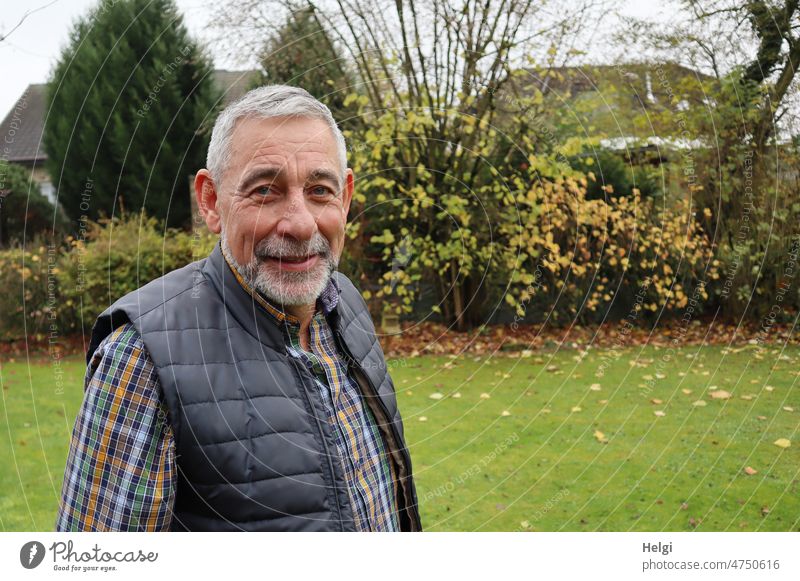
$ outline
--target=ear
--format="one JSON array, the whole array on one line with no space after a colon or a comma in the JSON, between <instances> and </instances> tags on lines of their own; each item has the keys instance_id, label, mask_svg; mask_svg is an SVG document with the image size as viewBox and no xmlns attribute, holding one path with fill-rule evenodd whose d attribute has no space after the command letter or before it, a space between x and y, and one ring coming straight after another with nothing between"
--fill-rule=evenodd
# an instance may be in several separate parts
<instances>
[{"instance_id":1,"label":"ear","mask_svg":"<svg viewBox=\"0 0 800 581\"><path fill-rule=\"evenodd\" d=\"M221 218L218 204L219 200L216 186L210 174L207 169L200 169L195 176L194 184L195 192L198 208L209 230L215 234L219 234L221 230Z\"/></svg>"},{"instance_id":2,"label":"ear","mask_svg":"<svg viewBox=\"0 0 800 581\"><path fill-rule=\"evenodd\" d=\"M343 191L343 210L345 221L346 221L351 203L354 190L354 175L352 169L348 168L346 171L345 180L345 185Z\"/></svg>"}]
</instances>

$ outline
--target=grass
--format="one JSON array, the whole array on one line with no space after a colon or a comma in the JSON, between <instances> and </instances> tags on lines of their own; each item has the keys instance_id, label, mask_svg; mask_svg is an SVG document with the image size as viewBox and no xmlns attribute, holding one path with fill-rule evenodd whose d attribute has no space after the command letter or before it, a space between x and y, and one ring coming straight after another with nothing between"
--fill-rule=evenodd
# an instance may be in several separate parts
<instances>
[{"instance_id":1,"label":"grass","mask_svg":"<svg viewBox=\"0 0 800 581\"><path fill-rule=\"evenodd\" d=\"M670 351L653 347L618 350L562 351L555 353L452 358L427 356L389 362L411 450L425 530L629 531L800 531L800 429L799 348L758 351L755 346L736 349L709 346ZM3 363L0 369L2 389L0 462L7 467L0 476L0 530L52 530L71 428L81 400L83 364L78 357L62 362L62 391L50 361ZM715 399L709 394L717 390L729 391L731 399ZM772 443L781 437L793 443L785 450ZM745 475L745 466L758 473ZM706 406L692 405L702 399Z\"/></svg>"}]
</instances>

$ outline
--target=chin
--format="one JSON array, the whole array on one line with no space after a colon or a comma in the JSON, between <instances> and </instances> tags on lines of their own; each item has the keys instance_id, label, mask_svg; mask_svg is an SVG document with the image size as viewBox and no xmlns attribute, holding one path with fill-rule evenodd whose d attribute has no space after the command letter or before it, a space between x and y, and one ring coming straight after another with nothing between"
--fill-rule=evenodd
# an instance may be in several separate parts
<instances>
[{"instance_id":1,"label":"chin","mask_svg":"<svg viewBox=\"0 0 800 581\"><path fill-rule=\"evenodd\" d=\"M330 264L326 261L316 268L300 272L290 272L276 270L262 263L254 286L264 295L272 300L288 306L300 306L313 304L327 285L332 271Z\"/></svg>"}]
</instances>

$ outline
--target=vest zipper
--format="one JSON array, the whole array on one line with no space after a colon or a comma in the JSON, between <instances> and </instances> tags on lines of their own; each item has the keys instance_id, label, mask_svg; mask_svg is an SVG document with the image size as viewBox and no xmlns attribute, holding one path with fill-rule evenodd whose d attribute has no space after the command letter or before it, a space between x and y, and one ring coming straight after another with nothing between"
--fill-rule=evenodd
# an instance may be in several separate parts
<instances>
[{"instance_id":1,"label":"vest zipper","mask_svg":"<svg viewBox=\"0 0 800 581\"><path fill-rule=\"evenodd\" d=\"M411 473L410 468L411 464L410 460L410 456L405 445L401 450L399 445L401 441L393 419L389 417L388 409L376 389L369 377L363 369L360 363L352 355L337 325L334 336L341 350L349 361L362 376L374 395L388 425L391 433L395 442L395 447L400 453L406 465L406 470L407 474L406 479L408 481L407 494L404 494L405 499L404 508L408 514L409 520L412 527L421 530L421 524L408 504L412 502L410 481Z\"/></svg>"},{"instance_id":2,"label":"vest zipper","mask_svg":"<svg viewBox=\"0 0 800 581\"><path fill-rule=\"evenodd\" d=\"M303 377L304 373L301 370L302 362L298 361L287 353L287 357L291 360L300 377L301 382L303 386L303 395L314 416L328 462L331 479L331 483L334 491L335 503L341 530L344 531L344 523L341 512L338 489L335 482L335 476L336 476L330 451L320 420L317 416L316 409L312 401L310 401L308 391L308 386Z\"/></svg>"}]
</instances>

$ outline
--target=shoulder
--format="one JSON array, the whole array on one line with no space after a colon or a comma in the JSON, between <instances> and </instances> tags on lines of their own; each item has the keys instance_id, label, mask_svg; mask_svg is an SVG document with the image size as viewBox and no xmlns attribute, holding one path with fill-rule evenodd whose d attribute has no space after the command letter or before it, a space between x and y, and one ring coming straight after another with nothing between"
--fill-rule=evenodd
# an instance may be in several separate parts
<instances>
[{"instance_id":1,"label":"shoulder","mask_svg":"<svg viewBox=\"0 0 800 581\"><path fill-rule=\"evenodd\" d=\"M182 296L189 296L192 290L204 284L205 280L202 270L206 259L193 262L181 268L172 271L148 283L117 300L106 312L122 309L134 318L142 316L164 304L172 302Z\"/></svg>"},{"instance_id":2,"label":"shoulder","mask_svg":"<svg viewBox=\"0 0 800 581\"><path fill-rule=\"evenodd\" d=\"M151 358L140 335L132 323L125 323L114 330L100 343L93 354L87 370L87 383L98 387L113 385L115 389L139 391L146 389L152 389L157 382L157 374Z\"/></svg>"}]
</instances>

